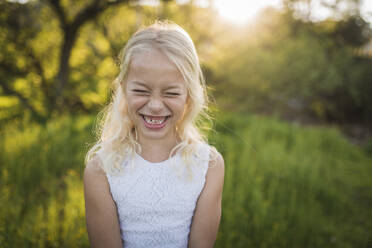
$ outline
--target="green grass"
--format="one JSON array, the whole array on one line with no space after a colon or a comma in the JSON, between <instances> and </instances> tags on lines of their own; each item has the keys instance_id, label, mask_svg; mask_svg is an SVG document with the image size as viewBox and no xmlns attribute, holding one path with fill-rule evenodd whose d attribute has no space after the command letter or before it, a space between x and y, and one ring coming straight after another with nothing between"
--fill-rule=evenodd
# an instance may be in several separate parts
<instances>
[{"instance_id":1,"label":"green grass","mask_svg":"<svg viewBox=\"0 0 372 248\"><path fill-rule=\"evenodd\" d=\"M223 204L223 217L216 247L370 247L372 243L372 214L370 210L372 203L372 184L370 178L372 174L372 160L361 150L349 144L337 129L323 128L305 128L285 123L275 119L259 117L242 117L230 116L223 119L216 127L217 131L211 138L225 158L226 170Z\"/></svg>"},{"instance_id":2,"label":"green grass","mask_svg":"<svg viewBox=\"0 0 372 248\"><path fill-rule=\"evenodd\" d=\"M30 125L15 125L11 124L2 128L0 136L0 232L0 247L88 247L88 241L85 228L83 190L82 183L83 160L87 142L92 140L89 132L92 118L86 117L78 118L64 117L57 120L50 121L46 126Z\"/></svg>"},{"instance_id":3,"label":"green grass","mask_svg":"<svg viewBox=\"0 0 372 248\"><path fill-rule=\"evenodd\" d=\"M372 205L372 184L369 179L372 174L372 158L362 149L355 147L348 143L336 129L326 128L304 128L274 119L255 116L244 117L232 115L217 118L216 132L209 133L211 141L223 155L225 160L225 180L223 200L223 212L216 247L372 247L372 214L370 210ZM0 247L89 247L85 224L82 181L83 161L87 149L86 144L92 141L91 129L93 117L63 117L50 121L46 126L9 124L0 130Z\"/></svg>"}]
</instances>

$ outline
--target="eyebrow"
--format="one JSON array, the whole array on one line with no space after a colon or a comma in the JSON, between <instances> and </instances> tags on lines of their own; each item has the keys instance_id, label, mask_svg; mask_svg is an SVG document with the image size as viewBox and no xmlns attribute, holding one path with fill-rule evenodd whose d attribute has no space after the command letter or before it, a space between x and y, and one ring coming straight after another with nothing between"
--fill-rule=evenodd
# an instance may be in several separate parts
<instances>
[{"instance_id":1,"label":"eyebrow","mask_svg":"<svg viewBox=\"0 0 372 248\"><path fill-rule=\"evenodd\" d=\"M146 84L142 82L138 81L132 81L132 83L148 88L150 87ZM171 85L170 86L165 88L165 90L174 89L178 89L182 88L178 85L173 85L175 84Z\"/></svg>"},{"instance_id":2,"label":"eyebrow","mask_svg":"<svg viewBox=\"0 0 372 248\"><path fill-rule=\"evenodd\" d=\"M144 87L149 88L146 84L138 81L132 81L132 83L140 85Z\"/></svg>"},{"instance_id":3,"label":"eyebrow","mask_svg":"<svg viewBox=\"0 0 372 248\"><path fill-rule=\"evenodd\" d=\"M182 88L178 85L173 85L171 86L170 86L166 88L165 89L165 90L174 89L178 89Z\"/></svg>"}]
</instances>

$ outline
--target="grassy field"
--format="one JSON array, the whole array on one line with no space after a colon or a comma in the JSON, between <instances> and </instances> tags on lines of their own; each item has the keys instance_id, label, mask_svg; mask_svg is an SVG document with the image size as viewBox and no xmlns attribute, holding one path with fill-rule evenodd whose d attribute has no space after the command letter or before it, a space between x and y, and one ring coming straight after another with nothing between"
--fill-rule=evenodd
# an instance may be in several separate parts
<instances>
[{"instance_id":1,"label":"grassy field","mask_svg":"<svg viewBox=\"0 0 372 248\"><path fill-rule=\"evenodd\" d=\"M225 158L226 173L223 200L223 213L217 241L215 247L372 247L372 179L372 157L362 150L349 144L336 129L326 128L306 128L290 124L271 118L252 116L225 116L217 121L216 132L210 133L211 143L215 145ZM91 130L93 117L63 117L51 121L45 126L30 125L19 123L12 123L1 128L0 135L0 247L89 247L85 224L82 179L83 161L88 145L92 140Z\"/></svg>"}]
</instances>

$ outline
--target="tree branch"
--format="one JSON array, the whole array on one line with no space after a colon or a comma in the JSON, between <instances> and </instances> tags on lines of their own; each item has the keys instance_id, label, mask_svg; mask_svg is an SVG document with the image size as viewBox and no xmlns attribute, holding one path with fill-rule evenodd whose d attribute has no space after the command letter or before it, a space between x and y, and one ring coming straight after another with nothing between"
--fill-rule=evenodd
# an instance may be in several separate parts
<instances>
[{"instance_id":1,"label":"tree branch","mask_svg":"<svg viewBox=\"0 0 372 248\"><path fill-rule=\"evenodd\" d=\"M96 0L89 5L84 9L78 13L76 17L72 23L71 26L72 29L77 29L87 21L94 18L95 17L100 13L107 9L108 7L118 5L120 4L129 2L129 0L104 1Z\"/></svg>"},{"instance_id":2,"label":"tree branch","mask_svg":"<svg viewBox=\"0 0 372 248\"><path fill-rule=\"evenodd\" d=\"M47 81L44 75L44 70L39 59L38 59L34 53L30 48L26 47L25 51L27 56L32 59L31 63L34 67L35 68L38 75L40 76L41 80L41 87L48 102L48 106L50 107L53 102L53 97L51 94L50 89L47 83Z\"/></svg>"},{"instance_id":3,"label":"tree branch","mask_svg":"<svg viewBox=\"0 0 372 248\"><path fill-rule=\"evenodd\" d=\"M67 21L66 15L61 5L60 4L60 0L48 0L48 1L54 10L57 15L61 25L62 29L65 29L68 24Z\"/></svg>"},{"instance_id":4,"label":"tree branch","mask_svg":"<svg viewBox=\"0 0 372 248\"><path fill-rule=\"evenodd\" d=\"M86 22L94 18L105 10L110 6L116 5L129 2L129 0L117 0L113 2L109 2L108 0L95 0L93 1L77 14L71 23L66 23L64 15L58 0L49 0L59 16L60 20L64 21L66 24L63 27L64 38L63 43L61 49L61 54L59 70L56 80L56 86L55 91L57 108L63 105L64 101L63 92L65 87L68 83L70 70L69 63L71 52L76 40L78 36L78 32L79 28L83 26Z\"/></svg>"},{"instance_id":5,"label":"tree branch","mask_svg":"<svg viewBox=\"0 0 372 248\"><path fill-rule=\"evenodd\" d=\"M0 80L0 85L3 89L3 90L7 95L11 95L15 96L21 101L23 105L31 111L34 116L40 119L44 119L43 118L29 102L27 98L26 98L21 94L13 89L12 89L6 85L7 84L3 82L5 81Z\"/></svg>"}]
</instances>

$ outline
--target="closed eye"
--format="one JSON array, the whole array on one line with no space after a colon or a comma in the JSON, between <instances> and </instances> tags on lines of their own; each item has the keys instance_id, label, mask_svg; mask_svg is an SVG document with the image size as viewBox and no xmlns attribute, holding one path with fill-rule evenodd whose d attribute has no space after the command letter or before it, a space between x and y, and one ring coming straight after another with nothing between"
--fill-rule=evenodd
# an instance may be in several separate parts
<instances>
[{"instance_id":1,"label":"closed eye","mask_svg":"<svg viewBox=\"0 0 372 248\"><path fill-rule=\"evenodd\" d=\"M177 96L181 95L180 94L175 92L167 92L166 95Z\"/></svg>"},{"instance_id":2,"label":"closed eye","mask_svg":"<svg viewBox=\"0 0 372 248\"><path fill-rule=\"evenodd\" d=\"M135 89L131 91L133 91L133 92L145 94L149 93L149 92L145 90Z\"/></svg>"}]
</instances>

